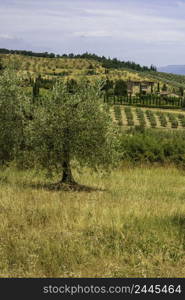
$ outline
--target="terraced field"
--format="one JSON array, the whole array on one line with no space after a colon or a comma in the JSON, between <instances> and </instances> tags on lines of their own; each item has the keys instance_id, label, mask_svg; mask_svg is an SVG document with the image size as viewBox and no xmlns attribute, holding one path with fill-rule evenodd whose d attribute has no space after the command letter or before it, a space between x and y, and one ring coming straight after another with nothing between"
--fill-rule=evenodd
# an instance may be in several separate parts
<instances>
[{"instance_id":1,"label":"terraced field","mask_svg":"<svg viewBox=\"0 0 185 300\"><path fill-rule=\"evenodd\" d=\"M148 75L144 76L142 72L140 73L133 70L128 70L124 69L122 70L110 69L107 75L105 66L104 68L101 63L95 60L75 58L54 58L32 57L20 55L4 54L0 54L0 59L5 67L12 66L22 75L26 78L32 77L34 78L40 75L44 78L50 79L59 77L77 78L86 76L88 79L95 78L97 79L109 77L109 79L113 80L119 78L126 80L132 79L133 80L149 80Z\"/></svg>"},{"instance_id":2,"label":"terraced field","mask_svg":"<svg viewBox=\"0 0 185 300\"><path fill-rule=\"evenodd\" d=\"M173 88L179 85L175 82L175 85L169 79L167 83L164 78L157 77L158 72L139 72L135 70L126 68L118 69L112 68L108 69L102 65L102 63L96 60L90 59L77 58L61 57L49 58L29 56L14 54L4 54L0 53L0 63L6 67L12 67L17 70L18 73L26 79L41 77L49 80L63 77L67 78L80 79L85 77L90 80L99 79L106 79L107 77L111 80L116 80L121 79L125 81L131 80L134 81L152 81L156 83L160 83L161 87L165 83L168 87L169 92L173 93Z\"/></svg>"},{"instance_id":3,"label":"terraced field","mask_svg":"<svg viewBox=\"0 0 185 300\"><path fill-rule=\"evenodd\" d=\"M121 126L125 127L125 128L137 126L141 126L145 128L171 129L176 129L180 130L185 129L185 111L175 110L172 111L170 110L150 109L126 106L114 105L115 106L111 107L110 112L114 122L116 122Z\"/></svg>"}]
</instances>

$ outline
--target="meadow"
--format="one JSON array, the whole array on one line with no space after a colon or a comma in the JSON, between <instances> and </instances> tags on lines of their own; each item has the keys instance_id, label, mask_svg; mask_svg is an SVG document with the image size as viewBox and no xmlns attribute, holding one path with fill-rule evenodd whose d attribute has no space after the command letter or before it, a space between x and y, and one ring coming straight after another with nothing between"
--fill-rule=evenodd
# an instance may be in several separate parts
<instances>
[{"instance_id":1,"label":"meadow","mask_svg":"<svg viewBox=\"0 0 185 300\"><path fill-rule=\"evenodd\" d=\"M137 71L118 68L107 67L107 63L120 64L114 60L107 60L101 63L92 59L61 57L56 58L24 57L20 55L3 54L0 81L0 162L1 166L0 173L0 277L159 277L185 277L185 145L185 113L183 109L176 109L176 105L182 95L175 99L159 97L160 92L156 90L156 106L152 108L152 97L145 99L140 90L140 103L129 103L132 105L102 105L108 95L119 100L123 98L130 99L124 80L142 81L152 78L154 71ZM168 77L167 86L170 93L179 93L185 77L181 78L180 86L174 84L175 76ZM103 91L94 79L106 79ZM167 80L155 77L156 89ZM168 104L168 110L157 106L157 104ZM109 166L111 171L107 173L99 171ZM59 78L53 88L54 77ZM91 169L100 170L95 173ZM75 81L79 77L84 79Z\"/></svg>"},{"instance_id":2,"label":"meadow","mask_svg":"<svg viewBox=\"0 0 185 300\"><path fill-rule=\"evenodd\" d=\"M185 211L185 172L174 167L151 167L143 166L132 168L125 165L107 175L100 173L91 173L89 169L80 174L76 172L75 177L78 182L97 188L94 192L81 192L49 191L43 185L52 181L45 178L42 172L37 170L21 171L11 168L1 171L0 178L0 213L1 217L0 230L0 263L1 277L185 277L185 221L184 217ZM56 181L57 177L51 180Z\"/></svg>"}]
</instances>

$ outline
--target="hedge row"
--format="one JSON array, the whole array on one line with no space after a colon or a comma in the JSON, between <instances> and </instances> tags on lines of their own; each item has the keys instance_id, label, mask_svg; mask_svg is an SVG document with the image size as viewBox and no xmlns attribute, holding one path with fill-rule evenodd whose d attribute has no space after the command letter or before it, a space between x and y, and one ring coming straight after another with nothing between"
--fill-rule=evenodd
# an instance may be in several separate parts
<instances>
[{"instance_id":1,"label":"hedge row","mask_svg":"<svg viewBox=\"0 0 185 300\"><path fill-rule=\"evenodd\" d=\"M133 114L131 108L130 107L126 107L124 108L127 120L128 126L134 126Z\"/></svg>"},{"instance_id":2,"label":"hedge row","mask_svg":"<svg viewBox=\"0 0 185 300\"><path fill-rule=\"evenodd\" d=\"M145 127L146 126L146 122L144 113L142 109L138 108L136 108L136 114L139 120L140 126Z\"/></svg>"},{"instance_id":3,"label":"hedge row","mask_svg":"<svg viewBox=\"0 0 185 300\"><path fill-rule=\"evenodd\" d=\"M157 126L156 117L155 119L155 114L152 112L154 111L148 110L146 112L147 117L149 120L152 128L155 128Z\"/></svg>"},{"instance_id":4,"label":"hedge row","mask_svg":"<svg viewBox=\"0 0 185 300\"><path fill-rule=\"evenodd\" d=\"M168 117L171 124L171 127L174 128L178 128L178 120L176 119L176 115L174 114L168 113Z\"/></svg>"},{"instance_id":5,"label":"hedge row","mask_svg":"<svg viewBox=\"0 0 185 300\"><path fill-rule=\"evenodd\" d=\"M133 164L138 163L143 163L147 162L152 163L172 163L176 165L181 167L185 167L185 131L168 131L148 129L142 129L131 129L127 131L127 134L123 134L121 138L121 142L122 160L132 162Z\"/></svg>"},{"instance_id":6,"label":"hedge row","mask_svg":"<svg viewBox=\"0 0 185 300\"><path fill-rule=\"evenodd\" d=\"M167 123L166 115L165 114L161 112L157 112L156 114L158 115L160 122L161 126L163 127L167 127L168 121Z\"/></svg>"},{"instance_id":7,"label":"hedge row","mask_svg":"<svg viewBox=\"0 0 185 300\"><path fill-rule=\"evenodd\" d=\"M122 120L122 116L120 106L114 106L114 110L115 118L118 123L118 125L122 126L123 124Z\"/></svg>"}]
</instances>

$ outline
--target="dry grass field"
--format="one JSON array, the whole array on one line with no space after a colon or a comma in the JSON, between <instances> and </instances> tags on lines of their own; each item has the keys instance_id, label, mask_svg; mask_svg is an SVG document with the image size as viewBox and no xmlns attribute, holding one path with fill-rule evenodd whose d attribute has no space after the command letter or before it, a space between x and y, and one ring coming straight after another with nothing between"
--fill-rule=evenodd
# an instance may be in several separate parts
<instances>
[{"instance_id":1,"label":"dry grass field","mask_svg":"<svg viewBox=\"0 0 185 300\"><path fill-rule=\"evenodd\" d=\"M172 167L166 168L143 167L138 168L123 167L107 176L100 174L91 174L87 169L82 175L76 174L75 176L78 182L98 188L99 190L91 192L76 192L50 191L41 186L47 181L42 174L35 171L24 172L8 169L0 173L0 214L1 218L0 229L0 263L1 277L185 277L185 172Z\"/></svg>"}]
</instances>

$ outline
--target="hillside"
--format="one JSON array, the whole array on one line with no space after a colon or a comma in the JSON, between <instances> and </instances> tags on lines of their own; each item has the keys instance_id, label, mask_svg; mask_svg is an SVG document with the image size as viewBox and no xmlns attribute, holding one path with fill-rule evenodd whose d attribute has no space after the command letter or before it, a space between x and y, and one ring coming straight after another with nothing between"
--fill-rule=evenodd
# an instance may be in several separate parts
<instances>
[{"instance_id":1,"label":"hillside","mask_svg":"<svg viewBox=\"0 0 185 300\"><path fill-rule=\"evenodd\" d=\"M157 72L155 67L152 64L151 67L141 66L133 62L128 62L120 61L115 58L112 59L98 56L94 54L85 53L81 55L70 54L56 55L52 53L37 53L26 51L15 51L4 49L0 49L0 65L7 66L13 64L17 71L22 74L24 78L37 78L39 75L46 79L53 79L58 77L73 78L78 78L86 76L90 79L95 78L105 78L107 77L111 80L121 79L125 81L131 80L134 81L151 81L158 82L161 84L167 84L170 91L173 92L178 92L179 87L185 89L185 76Z\"/></svg>"},{"instance_id":2,"label":"hillside","mask_svg":"<svg viewBox=\"0 0 185 300\"><path fill-rule=\"evenodd\" d=\"M0 54L0 146L0 186L1 190L0 209L1 218L0 229L1 242L0 253L1 277L41 278L108 277L135 277L183 277L185 273L184 236L184 216L185 212L184 191L185 148L185 105L184 96L179 94L179 88L185 85L185 76L161 73L151 70L134 70L136 64L121 68L122 63L113 63L114 67L106 66L98 58L66 57L42 57L12 53ZM93 86L92 81L98 78L106 79L102 90ZM51 89L55 78L65 79L66 83L59 83L55 89ZM11 71L2 73L7 66L15 68L22 81ZM78 79L86 77L90 82L83 81L79 84ZM108 105L102 105L107 101Z\"/></svg>"},{"instance_id":3,"label":"hillside","mask_svg":"<svg viewBox=\"0 0 185 300\"><path fill-rule=\"evenodd\" d=\"M84 76L93 77L104 77L109 76L110 79L119 78L126 80L130 79L137 80L149 79L143 72L136 71L130 68L107 68L104 63L101 62L96 59L85 58L63 57L56 57L52 58L44 57L28 56L17 54L0 54L0 58L2 63L5 67L13 64L15 68L25 76L32 77L32 76L36 77L40 74L42 77L50 79L54 77L77 77Z\"/></svg>"}]
</instances>

